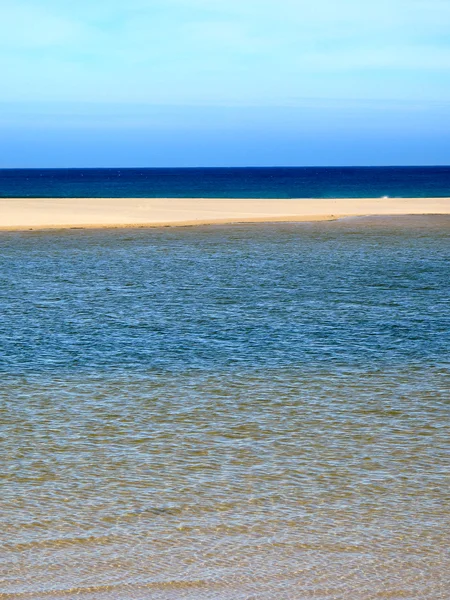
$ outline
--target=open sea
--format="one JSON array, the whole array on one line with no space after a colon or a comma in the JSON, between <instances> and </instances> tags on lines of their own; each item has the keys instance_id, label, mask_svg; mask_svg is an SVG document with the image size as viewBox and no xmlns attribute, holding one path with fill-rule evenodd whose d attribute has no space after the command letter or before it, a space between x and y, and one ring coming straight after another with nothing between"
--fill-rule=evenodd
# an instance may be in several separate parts
<instances>
[{"instance_id":1,"label":"open sea","mask_svg":"<svg viewBox=\"0 0 450 600\"><path fill-rule=\"evenodd\" d=\"M137 229L0 232L0 600L450 600L450 216L352 218L326 222ZM450 195L450 168L405 170L385 169L380 176L350 169L328 169L317 179L313 169L244 170L219 186L221 170L190 172L190 187L182 188L186 172L127 171L28 171L25 181L19 171L0 171L0 195L9 196L288 196Z\"/></svg>"},{"instance_id":2,"label":"open sea","mask_svg":"<svg viewBox=\"0 0 450 600\"><path fill-rule=\"evenodd\" d=\"M0 197L153 197L256 198L325 198L380 197L384 196L401 197L450 197L450 166L437 167L387 167L279 168L190 168L114 169L0 169Z\"/></svg>"}]
</instances>

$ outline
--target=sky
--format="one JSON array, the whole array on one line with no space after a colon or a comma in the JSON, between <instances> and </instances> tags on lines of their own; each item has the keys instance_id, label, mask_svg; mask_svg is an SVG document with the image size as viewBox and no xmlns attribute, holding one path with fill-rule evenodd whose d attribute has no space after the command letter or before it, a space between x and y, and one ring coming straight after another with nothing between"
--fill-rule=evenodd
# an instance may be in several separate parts
<instances>
[{"instance_id":1,"label":"sky","mask_svg":"<svg viewBox=\"0 0 450 600\"><path fill-rule=\"evenodd\" d=\"M125 0L0 0L0 167L203 166L450 164L450 0Z\"/></svg>"}]
</instances>

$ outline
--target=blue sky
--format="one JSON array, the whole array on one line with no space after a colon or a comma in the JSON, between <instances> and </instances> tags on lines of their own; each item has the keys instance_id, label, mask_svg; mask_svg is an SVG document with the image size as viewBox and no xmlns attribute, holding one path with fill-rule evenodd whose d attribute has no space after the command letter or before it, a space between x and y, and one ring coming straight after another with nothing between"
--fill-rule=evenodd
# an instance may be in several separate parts
<instances>
[{"instance_id":1,"label":"blue sky","mask_svg":"<svg viewBox=\"0 0 450 600\"><path fill-rule=\"evenodd\" d=\"M125 2L114 0L0 0L0 68L2 74L0 92L0 166L177 166L206 165L450 164L450 0L129 0Z\"/></svg>"}]
</instances>

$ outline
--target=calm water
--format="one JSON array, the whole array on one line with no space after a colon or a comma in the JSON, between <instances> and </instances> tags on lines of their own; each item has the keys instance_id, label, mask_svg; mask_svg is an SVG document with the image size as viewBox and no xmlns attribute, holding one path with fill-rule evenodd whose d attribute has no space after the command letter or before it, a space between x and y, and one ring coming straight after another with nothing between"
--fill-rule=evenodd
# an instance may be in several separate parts
<instances>
[{"instance_id":1,"label":"calm water","mask_svg":"<svg viewBox=\"0 0 450 600\"><path fill-rule=\"evenodd\" d=\"M283 198L372 197L390 196L397 197L450 197L450 167L293 168L224 168L146 169L0 169L0 197L207 197L268 198Z\"/></svg>"},{"instance_id":2,"label":"calm water","mask_svg":"<svg viewBox=\"0 0 450 600\"><path fill-rule=\"evenodd\" d=\"M449 433L450 377L450 217L411 217L399 219L346 219L338 222L139 230L5 233L0 234L1 508L0 598L5 599L287 599L381 599L448 600L450 596L450 437Z\"/></svg>"}]
</instances>

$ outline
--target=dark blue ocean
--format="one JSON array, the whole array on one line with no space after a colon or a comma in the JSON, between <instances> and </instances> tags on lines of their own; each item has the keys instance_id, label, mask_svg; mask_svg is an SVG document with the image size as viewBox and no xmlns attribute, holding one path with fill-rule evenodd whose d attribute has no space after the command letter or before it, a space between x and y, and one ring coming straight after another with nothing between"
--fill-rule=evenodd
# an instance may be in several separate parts
<instances>
[{"instance_id":1,"label":"dark blue ocean","mask_svg":"<svg viewBox=\"0 0 450 600\"><path fill-rule=\"evenodd\" d=\"M377 197L387 196L398 197L450 197L450 166L444 167L353 167L313 168L309 167L269 168L163 168L111 169L0 169L0 197L153 197L284 198Z\"/></svg>"}]
</instances>

